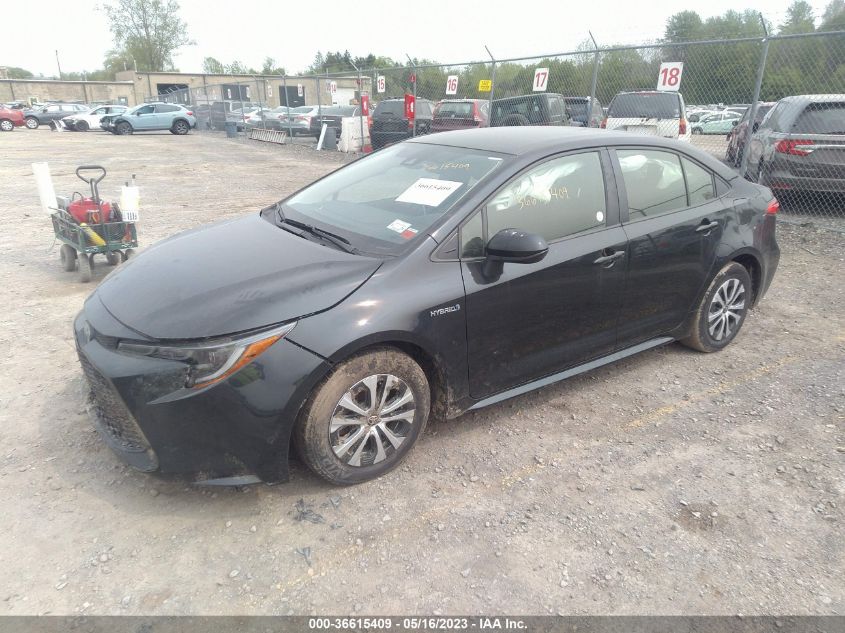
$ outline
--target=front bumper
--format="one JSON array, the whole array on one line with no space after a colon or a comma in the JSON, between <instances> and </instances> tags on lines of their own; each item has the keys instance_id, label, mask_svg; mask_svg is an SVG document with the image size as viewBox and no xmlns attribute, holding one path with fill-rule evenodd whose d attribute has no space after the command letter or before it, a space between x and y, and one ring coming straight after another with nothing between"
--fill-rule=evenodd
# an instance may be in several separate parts
<instances>
[{"instance_id":1,"label":"front bumper","mask_svg":"<svg viewBox=\"0 0 845 633\"><path fill-rule=\"evenodd\" d=\"M248 365L222 382L200 390L185 388L186 365L177 362L118 353L116 345L127 329L105 311L94 295L74 322L77 351L90 388L89 409L98 430L108 445L125 461L138 470L157 473L190 475L198 481L253 475L269 483L288 479L288 456L291 431L301 406L314 386L329 368L323 359L285 339L279 341Z\"/></svg>"}]
</instances>

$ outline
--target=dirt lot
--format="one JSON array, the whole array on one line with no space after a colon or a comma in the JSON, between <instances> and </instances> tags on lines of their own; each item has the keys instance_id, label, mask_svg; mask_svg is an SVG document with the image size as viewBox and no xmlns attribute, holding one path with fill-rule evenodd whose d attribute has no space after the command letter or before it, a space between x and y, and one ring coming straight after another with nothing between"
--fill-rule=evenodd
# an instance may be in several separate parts
<instances>
[{"instance_id":1,"label":"dirt lot","mask_svg":"<svg viewBox=\"0 0 845 633\"><path fill-rule=\"evenodd\" d=\"M509 613L812 614L845 613L845 297L843 233L793 226L781 227L782 262L771 290L731 348L706 356L673 344L444 424L431 425L404 466L381 480L351 488L333 489L295 464L291 484L234 489L205 489L144 476L125 467L98 438L84 411L84 385L71 338L71 320L107 269L99 262L94 283L86 285L61 269L48 220L39 208L29 163L49 160L58 192L81 188L71 169L82 163L103 163L111 172L103 191L115 196L122 181L135 172L142 190L141 238L147 245L181 229L250 212L341 164L339 156L230 140L216 136L156 134L130 137L20 130L0 136L0 280L4 310L0 332L0 477L4 532L0 539L0 614L176 614Z\"/></svg>"}]
</instances>

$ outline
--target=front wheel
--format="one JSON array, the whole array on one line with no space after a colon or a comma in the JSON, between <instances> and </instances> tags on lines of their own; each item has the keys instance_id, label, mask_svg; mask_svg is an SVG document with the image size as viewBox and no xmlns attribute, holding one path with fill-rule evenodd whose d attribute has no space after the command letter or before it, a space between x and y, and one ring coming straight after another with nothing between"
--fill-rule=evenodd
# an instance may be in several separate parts
<instances>
[{"instance_id":1,"label":"front wheel","mask_svg":"<svg viewBox=\"0 0 845 633\"><path fill-rule=\"evenodd\" d=\"M696 313L690 336L680 342L701 352L716 352L726 347L737 335L744 321L752 299L752 281L746 268L739 263L731 262L720 270L714 278L704 296Z\"/></svg>"},{"instance_id":2,"label":"front wheel","mask_svg":"<svg viewBox=\"0 0 845 633\"><path fill-rule=\"evenodd\" d=\"M33 117L27 117L25 120L25 126L29 129L37 129L40 124L37 118Z\"/></svg>"},{"instance_id":3,"label":"front wheel","mask_svg":"<svg viewBox=\"0 0 845 633\"><path fill-rule=\"evenodd\" d=\"M425 373L412 358L394 349L378 349L356 356L340 364L334 371L314 392L305 406L295 429L295 443L300 456L313 471L333 484L346 485L374 479L395 468L405 457L424 429L430 411L430 389Z\"/></svg>"},{"instance_id":4,"label":"front wheel","mask_svg":"<svg viewBox=\"0 0 845 633\"><path fill-rule=\"evenodd\" d=\"M60 251L60 258L64 272L72 272L76 269L77 263L77 251L68 244L62 244Z\"/></svg>"},{"instance_id":5,"label":"front wheel","mask_svg":"<svg viewBox=\"0 0 845 633\"><path fill-rule=\"evenodd\" d=\"M81 283L87 283L91 281L92 277L92 257L84 253L79 253L78 259L80 278Z\"/></svg>"},{"instance_id":6,"label":"front wheel","mask_svg":"<svg viewBox=\"0 0 845 633\"><path fill-rule=\"evenodd\" d=\"M121 135L129 135L133 133L133 129L130 123L124 121L117 124L116 128L116 134Z\"/></svg>"},{"instance_id":7,"label":"front wheel","mask_svg":"<svg viewBox=\"0 0 845 633\"><path fill-rule=\"evenodd\" d=\"M79 120L75 122L74 127L75 130L81 132L85 132L89 130L89 126L87 122L83 120Z\"/></svg>"},{"instance_id":8,"label":"front wheel","mask_svg":"<svg viewBox=\"0 0 845 633\"><path fill-rule=\"evenodd\" d=\"M0 131L7 132L14 130L14 125L12 121L8 119L0 119Z\"/></svg>"},{"instance_id":9,"label":"front wheel","mask_svg":"<svg viewBox=\"0 0 845 633\"><path fill-rule=\"evenodd\" d=\"M695 135L699 135L702 134L702 130L699 128L692 128L691 133Z\"/></svg>"}]
</instances>

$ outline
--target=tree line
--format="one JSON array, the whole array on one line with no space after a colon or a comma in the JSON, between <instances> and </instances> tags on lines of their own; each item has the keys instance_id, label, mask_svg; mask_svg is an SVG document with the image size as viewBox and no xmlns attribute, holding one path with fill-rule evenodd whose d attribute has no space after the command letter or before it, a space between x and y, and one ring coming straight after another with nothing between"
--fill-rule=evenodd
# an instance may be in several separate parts
<instances>
[{"instance_id":1,"label":"tree line","mask_svg":"<svg viewBox=\"0 0 845 633\"><path fill-rule=\"evenodd\" d=\"M603 51L600 55L596 89L597 97L606 104L618 91L654 88L661 61L684 61L682 91L688 103L728 103L750 101L762 48L761 39L767 34L792 35L845 30L845 0L831 0L819 17L806 0L793 0L781 24L765 23L758 12L730 10L721 15L704 19L695 11L685 10L668 17L662 38L652 46ZM129 69L141 71L174 71L173 54L183 47L193 45L186 23L180 18L178 0L113 0L102 7L109 21L115 46L106 53L103 68L87 73L62 73L63 79L112 80L116 72ZM785 95L812 92L841 92L845 82L845 34L819 38L785 39L771 41L761 94L763 100L775 100ZM397 60L379 55L352 56L349 51L317 52L311 64L301 74L349 73L375 68L385 77L388 95L397 96L415 89L410 77L414 74L418 97L443 98L447 75L459 76L458 97L486 97L490 94L478 92L478 81L492 78L491 64L432 68L437 63L428 59ZM549 91L573 95L589 95L596 57L589 42L582 42L574 54L517 63L497 63L495 70L495 96L519 95L530 91L536 67L549 68ZM227 63L210 56L203 59L204 74L285 74L286 69L267 56L259 70L235 60ZM34 74L22 68L6 68L9 78L30 78ZM754 41L726 44L694 43L754 37Z\"/></svg>"}]
</instances>

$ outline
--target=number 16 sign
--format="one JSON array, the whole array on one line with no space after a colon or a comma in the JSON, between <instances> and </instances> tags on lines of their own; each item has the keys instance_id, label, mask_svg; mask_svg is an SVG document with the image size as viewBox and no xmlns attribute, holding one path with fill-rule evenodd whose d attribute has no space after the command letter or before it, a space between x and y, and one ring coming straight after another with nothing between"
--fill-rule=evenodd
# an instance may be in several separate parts
<instances>
[{"instance_id":1,"label":"number 16 sign","mask_svg":"<svg viewBox=\"0 0 845 633\"><path fill-rule=\"evenodd\" d=\"M678 91L680 86L683 68L683 62L666 62L661 64L658 76L657 91Z\"/></svg>"}]
</instances>

